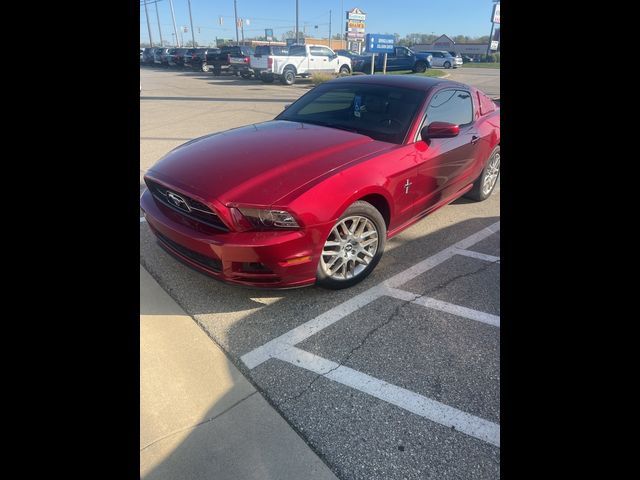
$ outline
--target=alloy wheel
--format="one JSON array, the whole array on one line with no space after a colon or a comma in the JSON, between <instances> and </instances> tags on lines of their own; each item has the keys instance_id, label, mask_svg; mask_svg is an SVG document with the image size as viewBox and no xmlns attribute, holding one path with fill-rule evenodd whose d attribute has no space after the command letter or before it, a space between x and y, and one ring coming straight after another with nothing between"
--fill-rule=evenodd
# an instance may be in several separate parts
<instances>
[{"instance_id":1,"label":"alloy wheel","mask_svg":"<svg viewBox=\"0 0 640 480\"><path fill-rule=\"evenodd\" d=\"M488 195L493 189L500 171L500 153L496 153L491 159L489 163L486 168L486 172L483 181L482 191L484 195Z\"/></svg>"},{"instance_id":2,"label":"alloy wheel","mask_svg":"<svg viewBox=\"0 0 640 480\"><path fill-rule=\"evenodd\" d=\"M323 248L321 256L321 267L326 275L335 280L347 280L358 276L364 272L376 254L378 247L378 231L374 223L368 218L361 216L351 216L343 219L334 226Z\"/></svg>"}]
</instances>

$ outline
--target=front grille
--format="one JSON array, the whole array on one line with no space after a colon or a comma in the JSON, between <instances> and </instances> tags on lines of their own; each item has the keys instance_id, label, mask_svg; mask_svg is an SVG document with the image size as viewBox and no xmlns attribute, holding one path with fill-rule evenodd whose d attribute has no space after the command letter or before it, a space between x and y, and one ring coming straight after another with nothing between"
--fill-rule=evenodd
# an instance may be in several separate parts
<instances>
[{"instance_id":1,"label":"front grille","mask_svg":"<svg viewBox=\"0 0 640 480\"><path fill-rule=\"evenodd\" d=\"M173 241L155 229L153 230L160 240L170 247L199 265L215 272L222 272L222 262L218 259L214 259L191 250Z\"/></svg>"},{"instance_id":2,"label":"front grille","mask_svg":"<svg viewBox=\"0 0 640 480\"><path fill-rule=\"evenodd\" d=\"M190 212L169 202L169 192L176 193L160 184L149 179L145 179L146 184L153 196L166 206L183 215L204 224L223 231L229 231L228 227L224 224L217 214L206 205L181 193L177 194L189 204Z\"/></svg>"}]
</instances>

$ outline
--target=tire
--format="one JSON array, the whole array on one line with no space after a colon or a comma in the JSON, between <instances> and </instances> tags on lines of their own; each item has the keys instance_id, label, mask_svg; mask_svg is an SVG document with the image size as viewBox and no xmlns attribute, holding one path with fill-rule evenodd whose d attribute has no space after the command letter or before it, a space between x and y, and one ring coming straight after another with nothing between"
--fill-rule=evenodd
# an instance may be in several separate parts
<instances>
[{"instance_id":1,"label":"tire","mask_svg":"<svg viewBox=\"0 0 640 480\"><path fill-rule=\"evenodd\" d=\"M421 73L425 72L427 67L426 63L420 61L415 63L413 71L417 73Z\"/></svg>"},{"instance_id":2,"label":"tire","mask_svg":"<svg viewBox=\"0 0 640 480\"><path fill-rule=\"evenodd\" d=\"M295 82L295 70L291 67L285 67L285 68L281 77L281 83L287 85L293 85Z\"/></svg>"},{"instance_id":3,"label":"tire","mask_svg":"<svg viewBox=\"0 0 640 480\"><path fill-rule=\"evenodd\" d=\"M344 65L340 67L339 71L339 75L349 75L351 74L351 70L350 69L347 65Z\"/></svg>"},{"instance_id":4,"label":"tire","mask_svg":"<svg viewBox=\"0 0 640 480\"><path fill-rule=\"evenodd\" d=\"M274 76L271 74L263 74L265 75L260 75L260 79L265 83L273 83L274 81Z\"/></svg>"},{"instance_id":5,"label":"tire","mask_svg":"<svg viewBox=\"0 0 640 480\"><path fill-rule=\"evenodd\" d=\"M372 272L382 256L384 250L386 238L386 224L380 212L369 203L362 201L356 201L339 218L329 234L319 260L317 270L317 284L321 287L334 290L348 288L360 282ZM350 232L345 235L342 225ZM341 262L337 268L334 267L337 262ZM336 252L327 254L323 252Z\"/></svg>"},{"instance_id":6,"label":"tire","mask_svg":"<svg viewBox=\"0 0 640 480\"><path fill-rule=\"evenodd\" d=\"M201 66L202 73L203 72L209 72L210 70L210 68L208 64L204 63Z\"/></svg>"},{"instance_id":7,"label":"tire","mask_svg":"<svg viewBox=\"0 0 640 480\"><path fill-rule=\"evenodd\" d=\"M500 146L496 146L489 156L482 172L474 184L472 188L466 195L467 197L476 201L482 201L487 199L492 193L498 180L500 173ZM490 184L484 184L490 182Z\"/></svg>"},{"instance_id":8,"label":"tire","mask_svg":"<svg viewBox=\"0 0 640 480\"><path fill-rule=\"evenodd\" d=\"M447 61L448 62L445 62L443 66L444 66L445 69L447 69L451 68L451 63Z\"/></svg>"},{"instance_id":9,"label":"tire","mask_svg":"<svg viewBox=\"0 0 640 480\"><path fill-rule=\"evenodd\" d=\"M244 79L250 79L252 75L250 74L252 73L246 73L242 72L244 73L240 73L240 76Z\"/></svg>"}]
</instances>

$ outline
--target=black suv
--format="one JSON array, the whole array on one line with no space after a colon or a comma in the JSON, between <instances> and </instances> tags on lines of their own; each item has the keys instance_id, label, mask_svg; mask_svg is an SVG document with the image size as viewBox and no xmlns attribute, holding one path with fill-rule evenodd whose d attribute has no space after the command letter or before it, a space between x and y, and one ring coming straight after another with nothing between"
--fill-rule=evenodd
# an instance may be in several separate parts
<instances>
[{"instance_id":1,"label":"black suv","mask_svg":"<svg viewBox=\"0 0 640 480\"><path fill-rule=\"evenodd\" d=\"M185 56L184 64L185 68L190 68L194 70L200 70L204 72L210 71L210 67L206 60L208 54L214 55L220 53L220 48L196 48L194 49L190 49Z\"/></svg>"},{"instance_id":2,"label":"black suv","mask_svg":"<svg viewBox=\"0 0 640 480\"><path fill-rule=\"evenodd\" d=\"M253 53L253 48L244 46L226 46L221 48L219 54L207 54L206 61L213 71L214 75L218 76L224 71L229 71L236 75L240 75L244 78L250 78L253 73L250 67L250 57Z\"/></svg>"}]
</instances>

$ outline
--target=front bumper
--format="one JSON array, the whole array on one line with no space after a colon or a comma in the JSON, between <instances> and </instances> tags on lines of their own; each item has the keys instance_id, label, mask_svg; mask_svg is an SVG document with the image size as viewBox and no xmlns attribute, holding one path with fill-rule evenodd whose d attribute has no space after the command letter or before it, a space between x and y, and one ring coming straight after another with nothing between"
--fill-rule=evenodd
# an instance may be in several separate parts
<instances>
[{"instance_id":1,"label":"front bumper","mask_svg":"<svg viewBox=\"0 0 640 480\"><path fill-rule=\"evenodd\" d=\"M333 223L298 230L235 232L224 232L208 234L197 231L180 221L180 216L164 205L155 200L152 194L146 189L141 198L141 207L150 228L163 248L191 267L215 278L229 283L255 287L278 288L290 288L315 284L317 267L322 247Z\"/></svg>"}]
</instances>

